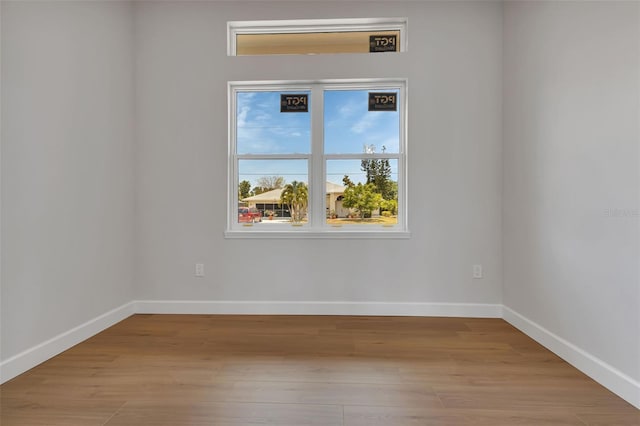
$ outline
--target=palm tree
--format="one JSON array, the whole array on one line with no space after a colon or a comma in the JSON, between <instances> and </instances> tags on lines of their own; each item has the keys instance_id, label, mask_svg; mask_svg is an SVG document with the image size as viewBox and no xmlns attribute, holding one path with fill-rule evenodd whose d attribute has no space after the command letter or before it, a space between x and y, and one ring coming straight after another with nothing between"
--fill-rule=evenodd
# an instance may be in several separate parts
<instances>
[{"instance_id":1,"label":"palm tree","mask_svg":"<svg viewBox=\"0 0 640 426\"><path fill-rule=\"evenodd\" d=\"M289 184L285 185L281 194L281 203L287 205L291 213L291 220L295 223L301 222L306 215L308 203L308 190L307 185L303 182L294 181Z\"/></svg>"}]
</instances>

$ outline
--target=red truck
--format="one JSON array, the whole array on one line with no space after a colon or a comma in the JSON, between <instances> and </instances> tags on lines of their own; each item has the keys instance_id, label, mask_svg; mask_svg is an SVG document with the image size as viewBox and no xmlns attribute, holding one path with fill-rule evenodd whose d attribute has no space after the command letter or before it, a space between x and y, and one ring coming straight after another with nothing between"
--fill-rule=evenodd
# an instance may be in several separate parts
<instances>
[{"instance_id":1,"label":"red truck","mask_svg":"<svg viewBox=\"0 0 640 426\"><path fill-rule=\"evenodd\" d=\"M239 207L238 210L238 223L251 223L262 222L262 212L253 207L249 208L250 207Z\"/></svg>"}]
</instances>

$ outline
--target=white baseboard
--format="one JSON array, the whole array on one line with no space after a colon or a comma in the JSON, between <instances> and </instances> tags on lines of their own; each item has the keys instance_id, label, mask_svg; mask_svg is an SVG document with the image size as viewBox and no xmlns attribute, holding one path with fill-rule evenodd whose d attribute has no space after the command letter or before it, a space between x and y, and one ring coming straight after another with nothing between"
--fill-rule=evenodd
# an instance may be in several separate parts
<instances>
[{"instance_id":1,"label":"white baseboard","mask_svg":"<svg viewBox=\"0 0 640 426\"><path fill-rule=\"evenodd\" d=\"M4 383L81 342L91 337L109 327L119 322L135 313L135 305L132 301L122 306L114 309L52 338L5 360L0 363L0 384Z\"/></svg>"},{"instance_id":2,"label":"white baseboard","mask_svg":"<svg viewBox=\"0 0 640 426\"><path fill-rule=\"evenodd\" d=\"M506 306L503 306L503 319L590 377L634 406L640 409L640 383L601 360L569 342Z\"/></svg>"},{"instance_id":3,"label":"white baseboard","mask_svg":"<svg viewBox=\"0 0 640 426\"><path fill-rule=\"evenodd\" d=\"M358 315L460 317L493 318L502 318L502 305L496 304L435 303L416 303L356 302L312 302L290 301L164 301L142 300L136 302L136 312L150 314L252 314L275 315Z\"/></svg>"}]
</instances>

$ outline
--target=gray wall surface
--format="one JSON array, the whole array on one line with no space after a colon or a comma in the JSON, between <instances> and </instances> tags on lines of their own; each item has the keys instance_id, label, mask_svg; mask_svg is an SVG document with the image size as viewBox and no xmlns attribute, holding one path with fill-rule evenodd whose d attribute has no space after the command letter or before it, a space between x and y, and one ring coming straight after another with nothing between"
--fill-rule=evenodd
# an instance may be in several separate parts
<instances>
[{"instance_id":1,"label":"gray wall surface","mask_svg":"<svg viewBox=\"0 0 640 426\"><path fill-rule=\"evenodd\" d=\"M510 2L505 5L504 112L504 304L510 308L635 379L640 380L640 191L639 159L640 123L640 2Z\"/></svg>"},{"instance_id":2,"label":"gray wall surface","mask_svg":"<svg viewBox=\"0 0 640 426\"><path fill-rule=\"evenodd\" d=\"M134 218L133 139L133 33L132 4L117 2L3 2L1 43L2 61L2 253L1 358L6 359L130 301L133 294L133 222Z\"/></svg>"},{"instance_id":3,"label":"gray wall surface","mask_svg":"<svg viewBox=\"0 0 640 426\"><path fill-rule=\"evenodd\" d=\"M141 2L136 5L137 97L137 242L136 297L140 299L183 300L444 302L501 303L501 57L502 13L500 3L476 2L374 2L363 11L361 2L320 2L193 2ZM408 240L232 240L224 238L227 184L227 80L293 80L364 77L405 77L409 79L408 141L409 226L413 237ZM409 51L403 54L230 57L226 55L226 22L230 20L329 18L364 15L368 17L409 17ZM485 279L472 280L472 264L484 264ZM206 278L193 278L193 269L195 263L205 263Z\"/></svg>"}]
</instances>

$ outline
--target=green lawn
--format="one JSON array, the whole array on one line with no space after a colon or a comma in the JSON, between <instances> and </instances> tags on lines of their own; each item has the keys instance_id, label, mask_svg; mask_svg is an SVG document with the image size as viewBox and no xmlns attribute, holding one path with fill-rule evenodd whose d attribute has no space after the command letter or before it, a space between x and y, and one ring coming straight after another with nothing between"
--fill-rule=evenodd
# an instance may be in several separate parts
<instances>
[{"instance_id":1,"label":"green lawn","mask_svg":"<svg viewBox=\"0 0 640 426\"><path fill-rule=\"evenodd\" d=\"M380 216L380 217L361 219L340 218L334 219L327 219L327 224L335 225L348 224L364 224L362 225L370 224L393 225L398 223L396 216L386 217Z\"/></svg>"}]
</instances>

